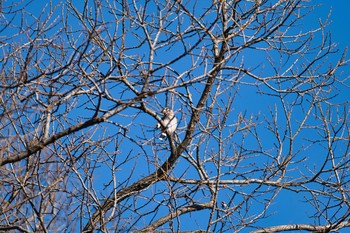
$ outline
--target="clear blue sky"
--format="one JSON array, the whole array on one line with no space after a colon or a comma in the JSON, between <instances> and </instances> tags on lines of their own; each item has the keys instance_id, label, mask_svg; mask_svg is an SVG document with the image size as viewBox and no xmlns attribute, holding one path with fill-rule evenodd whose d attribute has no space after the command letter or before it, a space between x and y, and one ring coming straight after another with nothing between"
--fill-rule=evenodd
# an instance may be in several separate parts
<instances>
[{"instance_id":1,"label":"clear blue sky","mask_svg":"<svg viewBox=\"0 0 350 233\"><path fill-rule=\"evenodd\" d=\"M308 27L308 26L317 24L319 18L323 21L325 20L331 8L332 9L331 16L330 15L331 25L327 28L331 33L333 42L339 43L339 50L343 50L350 45L350 28L349 24L350 20L350 0L322 0L318 1L314 0L313 2L317 2L321 4L307 19L302 26ZM309 214L307 209L301 209L298 203L303 200L296 199L287 192L283 192L280 198L275 200L281 202L275 205L277 209L271 208L272 211L278 211L278 213L266 221L266 226L269 226L277 224L300 223L305 223L305 217ZM345 77L346 76L350 75L349 66L343 68ZM349 99L349 92L344 92L342 96L343 99ZM101 174L101 180L103 180L103 174ZM346 58L350 58L349 54ZM290 213L294 213L292 217ZM298 213L298 216L294 215ZM192 230L194 228L188 228ZM154 123L149 123L150 125Z\"/></svg>"},{"instance_id":2,"label":"clear blue sky","mask_svg":"<svg viewBox=\"0 0 350 233\"><path fill-rule=\"evenodd\" d=\"M318 1L324 6L321 6L319 11L315 12L325 16L331 7L332 11L331 16L332 23L330 27L328 28L332 31L333 39L333 40L339 42L339 46L340 48L344 48L350 45L350 28L349 24L350 20L350 12L349 14L350 6L350 1L346 0L339 0L335 1L329 0L321 0L323 1Z\"/></svg>"},{"instance_id":3,"label":"clear blue sky","mask_svg":"<svg viewBox=\"0 0 350 233\"><path fill-rule=\"evenodd\" d=\"M349 24L350 20L350 0L338 0L334 1L330 0L313 1L322 4L312 13L311 17L307 17L308 21L304 24L308 26L311 24L314 25L319 18L324 20L327 16L331 8L331 17L330 15L331 25L327 28L331 33L333 42L337 42L339 50L343 50L350 45L350 28ZM300 223L298 224L306 223L305 217L311 214L313 210L300 208L301 196L294 198L290 192L284 191L280 195L280 197L275 200L280 202L272 207L270 211L276 210L275 215L267 219L266 224L268 226L283 224L293 224ZM340 98L343 100L350 100L349 88L345 88ZM343 67L344 73L344 77L350 75L350 66ZM347 59L350 59L350 54L348 54ZM347 232L346 229L340 232Z\"/></svg>"}]
</instances>

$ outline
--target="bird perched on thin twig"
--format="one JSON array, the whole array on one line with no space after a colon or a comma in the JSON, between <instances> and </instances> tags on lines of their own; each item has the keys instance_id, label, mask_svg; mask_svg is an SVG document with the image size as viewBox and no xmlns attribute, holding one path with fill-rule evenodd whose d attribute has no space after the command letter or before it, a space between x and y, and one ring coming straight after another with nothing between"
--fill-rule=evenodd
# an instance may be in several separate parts
<instances>
[{"instance_id":1,"label":"bird perched on thin twig","mask_svg":"<svg viewBox=\"0 0 350 233\"><path fill-rule=\"evenodd\" d=\"M167 131L169 135L170 134L174 133L177 127L178 121L177 123L177 119L174 114L174 113L169 107L165 107L162 111L163 116L165 116L162 119L162 124L158 123L157 126L158 130L160 128L163 130L159 139L162 140L164 140L165 139L167 135L166 133Z\"/></svg>"},{"instance_id":2,"label":"bird perched on thin twig","mask_svg":"<svg viewBox=\"0 0 350 233\"><path fill-rule=\"evenodd\" d=\"M227 205L224 201L221 202L221 206L223 209L227 209L228 206Z\"/></svg>"}]
</instances>

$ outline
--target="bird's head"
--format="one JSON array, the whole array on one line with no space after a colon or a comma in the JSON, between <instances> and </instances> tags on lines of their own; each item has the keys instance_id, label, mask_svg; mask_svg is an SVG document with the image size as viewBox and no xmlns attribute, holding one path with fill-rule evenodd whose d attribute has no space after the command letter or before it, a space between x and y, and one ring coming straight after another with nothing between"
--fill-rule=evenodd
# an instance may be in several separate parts
<instances>
[{"instance_id":1,"label":"bird's head","mask_svg":"<svg viewBox=\"0 0 350 233\"><path fill-rule=\"evenodd\" d=\"M173 111L168 107L166 107L162 110L162 114L165 116L173 115Z\"/></svg>"}]
</instances>

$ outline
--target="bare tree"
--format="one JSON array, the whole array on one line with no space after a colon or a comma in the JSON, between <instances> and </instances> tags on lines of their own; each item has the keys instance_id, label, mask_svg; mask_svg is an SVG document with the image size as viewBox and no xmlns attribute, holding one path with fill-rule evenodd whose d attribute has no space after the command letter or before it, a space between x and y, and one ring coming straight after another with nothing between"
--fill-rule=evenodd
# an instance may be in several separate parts
<instances>
[{"instance_id":1,"label":"bare tree","mask_svg":"<svg viewBox=\"0 0 350 233\"><path fill-rule=\"evenodd\" d=\"M349 175L349 107L341 93L349 90L349 82L341 67L348 63L345 52L338 51L326 29L329 21L310 19L316 1L286 0L160 1L156 0L138 1L117 0L95 1L66 1L2 2L0 75L1 115L0 231L29 232L258 232L297 231L330 232L350 227ZM157 123L164 129L161 110L166 107L177 119L177 132L163 130L166 134L166 140L158 140L162 130L156 128ZM285 210L285 203L294 200L299 209ZM290 219L276 218L279 213L291 213ZM320 24L316 28L306 24L307 20Z\"/></svg>"}]
</instances>

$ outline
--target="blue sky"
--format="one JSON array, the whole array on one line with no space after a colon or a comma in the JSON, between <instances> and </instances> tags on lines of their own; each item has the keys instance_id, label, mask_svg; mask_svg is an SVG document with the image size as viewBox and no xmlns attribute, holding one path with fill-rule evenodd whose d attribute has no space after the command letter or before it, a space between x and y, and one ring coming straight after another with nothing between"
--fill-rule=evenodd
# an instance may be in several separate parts
<instances>
[{"instance_id":1,"label":"blue sky","mask_svg":"<svg viewBox=\"0 0 350 233\"><path fill-rule=\"evenodd\" d=\"M326 29L332 32L332 41L338 43L340 52L350 45L350 29L349 25L350 19L350 0L322 0L320 1L313 1L321 4L311 15L307 17L307 21L303 21L302 29L312 27L312 25L317 25L319 17L323 21L325 20L331 8L333 9L330 17L331 25ZM300 209L300 201L304 201L299 198L297 198L288 191L283 191L281 196L274 201L279 202L279 203L271 207L272 212L276 211L276 214L270 218L265 222L266 226L278 224L301 223L305 223L305 216L310 214L309 209ZM246 104L253 105L256 101L251 93L245 93L247 102L243 103ZM101 181L96 184L102 186L106 174L102 173L97 175L97 181ZM155 124L154 119L149 122L147 120L142 122L147 130ZM138 166L150 166L146 168L144 167L143 168L145 172L148 168L151 173L155 167L140 162ZM348 91L339 96L340 100L349 100L349 93ZM345 77L350 74L348 65L347 67L343 68ZM226 197L224 191L223 195L219 198L223 200ZM191 224L187 226L189 230L193 229L191 223L188 224ZM161 157L160 160L165 160L166 157ZM181 122L182 126L184 126L185 122ZM126 172L124 175L129 176ZM136 181L139 177L135 177ZM154 189L150 189L152 193ZM292 212L294 216L290 216ZM186 225L186 221L182 224ZM181 167L186 169L186 166ZM180 160L181 163L185 161ZM233 121L236 119L230 119ZM167 155L167 152L163 153Z\"/></svg>"},{"instance_id":2,"label":"blue sky","mask_svg":"<svg viewBox=\"0 0 350 233\"><path fill-rule=\"evenodd\" d=\"M305 27L316 24L318 18L322 19L326 18L330 10L332 10L330 17L331 24L327 28L331 33L333 42L337 42L340 52L350 45L350 28L349 24L350 20L350 1L344 0L335 1L327 0L322 0L320 1L312 1L321 3L311 15L305 23ZM266 225L287 224L305 223L305 216L309 216L313 210L301 208L300 203L301 201L300 196L296 198L290 191L282 191L281 196L275 200L279 202L269 210L276 211L274 215L266 221ZM350 100L349 88L344 88L344 90L341 94L339 100L342 101ZM350 76L350 69L349 65L342 69L344 72L343 77ZM346 59L350 59L349 53ZM342 232L347 232L347 230L343 230Z\"/></svg>"},{"instance_id":3,"label":"blue sky","mask_svg":"<svg viewBox=\"0 0 350 233\"><path fill-rule=\"evenodd\" d=\"M321 10L314 12L321 15L326 16L329 9L332 9L331 15L331 19L332 23L329 28L331 31L333 36L333 40L339 42L339 48L344 48L350 45L350 28L349 24L350 20L350 15L349 11L350 7L350 2L346 0L339 0L335 1L327 0L323 0L318 2L324 4L318 8Z\"/></svg>"}]
</instances>

